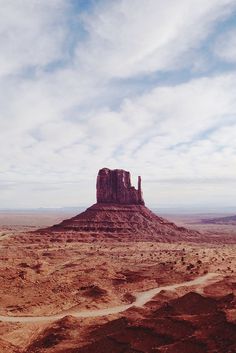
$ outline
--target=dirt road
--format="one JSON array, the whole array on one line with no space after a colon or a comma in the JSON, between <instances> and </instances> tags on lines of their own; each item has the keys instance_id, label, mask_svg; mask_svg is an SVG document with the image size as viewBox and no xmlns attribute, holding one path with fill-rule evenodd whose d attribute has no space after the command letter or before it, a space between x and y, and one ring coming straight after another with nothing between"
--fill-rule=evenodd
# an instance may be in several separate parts
<instances>
[{"instance_id":1,"label":"dirt road","mask_svg":"<svg viewBox=\"0 0 236 353\"><path fill-rule=\"evenodd\" d=\"M197 286L217 281L219 277L219 274L212 273L208 273L193 280L176 284L160 287L138 293L134 293L136 300L131 304L122 305L103 309L99 309L82 311L75 310L71 309L71 310L64 311L58 314L47 316L0 316L0 321L5 322L9 322L14 323L18 322L23 323L34 323L55 321L64 317L67 315L72 315L78 318L84 318L105 316L122 312L132 307L141 307L151 300L152 298L163 290L170 290L172 291L180 287L185 286Z\"/></svg>"}]
</instances>

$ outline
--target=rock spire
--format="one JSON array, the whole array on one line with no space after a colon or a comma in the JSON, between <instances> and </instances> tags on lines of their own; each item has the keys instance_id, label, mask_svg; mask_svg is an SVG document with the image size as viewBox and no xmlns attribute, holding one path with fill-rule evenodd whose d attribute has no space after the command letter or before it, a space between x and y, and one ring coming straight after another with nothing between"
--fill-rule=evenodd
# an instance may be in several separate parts
<instances>
[{"instance_id":1,"label":"rock spire","mask_svg":"<svg viewBox=\"0 0 236 353\"><path fill-rule=\"evenodd\" d=\"M141 181L141 176L138 177L138 189L131 185L130 172L120 169L111 170L107 168L104 168L98 171L96 190L97 190L97 203L102 204L112 204L135 205L144 205L144 201L142 196Z\"/></svg>"}]
</instances>

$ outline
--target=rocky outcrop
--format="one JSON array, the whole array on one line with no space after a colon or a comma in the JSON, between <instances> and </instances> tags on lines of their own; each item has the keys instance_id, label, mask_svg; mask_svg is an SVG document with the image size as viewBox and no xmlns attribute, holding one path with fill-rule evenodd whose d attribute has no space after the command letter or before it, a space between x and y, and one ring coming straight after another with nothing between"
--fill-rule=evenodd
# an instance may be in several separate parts
<instances>
[{"instance_id":1,"label":"rocky outcrop","mask_svg":"<svg viewBox=\"0 0 236 353\"><path fill-rule=\"evenodd\" d=\"M75 232L83 237L87 234L89 234L94 237L104 238L115 237L126 239L147 240L158 240L164 242L169 241L169 242L183 239L193 241L199 237L199 233L185 228L176 226L175 224L156 215L144 205L126 205L102 203L96 203L80 214L72 218L65 220L59 224L46 229L55 232Z\"/></svg>"},{"instance_id":2,"label":"rocky outcrop","mask_svg":"<svg viewBox=\"0 0 236 353\"><path fill-rule=\"evenodd\" d=\"M130 172L120 169L111 170L107 168L104 168L99 171L97 178L97 203L115 204L134 205L144 205L144 201L142 196L141 183L141 176L138 177L138 189L136 190L131 184Z\"/></svg>"},{"instance_id":3,"label":"rocky outcrop","mask_svg":"<svg viewBox=\"0 0 236 353\"><path fill-rule=\"evenodd\" d=\"M236 326L235 322L230 321L228 316L224 312L231 312L236 297L232 294L231 302L225 296L220 299L208 297L192 292L184 295L176 299L169 299L163 295L163 300L160 295L157 300L153 300L148 307L144 306L141 313L139 308L135 307L131 311L127 311L125 316L99 322L94 321L93 326L88 328L84 336L80 324L80 319L68 316L49 325L38 334L24 352L27 353L42 353L47 351L49 353L102 353L106 352L119 353L133 353L137 352L142 353L160 352L171 353L232 353L236 351ZM222 311L222 303L225 307ZM77 334L81 331L81 335ZM64 347L72 347L67 349Z\"/></svg>"},{"instance_id":4,"label":"rocky outcrop","mask_svg":"<svg viewBox=\"0 0 236 353\"><path fill-rule=\"evenodd\" d=\"M119 169L111 170L105 167L99 171L97 178L97 203L88 208L86 211L49 228L38 230L37 233L51 233L62 232L64 237L68 236L75 240L87 236L97 238L110 238L116 237L120 239L145 240L153 240L165 242L169 242L183 240L193 241L202 240L199 233L185 228L176 226L175 224L156 215L144 205L141 187L141 177L138 178L138 190L131 185L130 172Z\"/></svg>"}]
</instances>

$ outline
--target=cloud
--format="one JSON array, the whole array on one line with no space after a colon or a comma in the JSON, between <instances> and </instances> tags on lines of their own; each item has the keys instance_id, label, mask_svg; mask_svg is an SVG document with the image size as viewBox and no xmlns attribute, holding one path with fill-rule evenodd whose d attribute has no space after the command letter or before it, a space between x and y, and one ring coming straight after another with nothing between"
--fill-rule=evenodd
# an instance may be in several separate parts
<instances>
[{"instance_id":1,"label":"cloud","mask_svg":"<svg viewBox=\"0 0 236 353\"><path fill-rule=\"evenodd\" d=\"M13 144L14 148L2 154L3 160L1 164L7 163L5 177L9 180L18 180L19 183L28 181L29 184L37 181L41 183L57 182L72 182L88 178L92 183L92 178L100 167L105 165L112 168L123 167L132 170L136 176L144 171L146 180L155 180L157 176L176 184L176 179L203 180L210 184L212 179L219 179L219 184L223 184L221 179L236 178L235 170L231 166L236 162L235 151L235 126L232 118L236 113L235 74L210 78L197 79L189 82L171 87L159 87L142 96L127 100L123 104L119 111L115 112L107 110L98 111L95 117L88 120L80 130L78 124L59 121L53 123L45 124L38 130L39 140L34 140L30 134L22 135L27 137ZM147 191L148 198L155 202L156 194L152 198L151 191ZM92 200L93 188L87 192Z\"/></svg>"},{"instance_id":2,"label":"cloud","mask_svg":"<svg viewBox=\"0 0 236 353\"><path fill-rule=\"evenodd\" d=\"M214 52L220 59L230 63L236 63L236 29L234 28L220 34L216 40L214 48Z\"/></svg>"},{"instance_id":3,"label":"cloud","mask_svg":"<svg viewBox=\"0 0 236 353\"><path fill-rule=\"evenodd\" d=\"M192 57L187 58L201 43L213 29L215 24L226 16L235 6L235 2L228 0L214 0L210 1L198 0L169 0L165 1L151 0L142 1L136 0L129 1L125 0L105 1L96 7L92 15L84 16L84 25L88 34L88 40L84 43L79 43L77 47L77 59L83 70L104 76L115 77L129 77L133 75L147 74L160 70L175 70L186 65L186 59L192 60Z\"/></svg>"},{"instance_id":4,"label":"cloud","mask_svg":"<svg viewBox=\"0 0 236 353\"><path fill-rule=\"evenodd\" d=\"M203 203L216 198L223 199L222 180L225 180L225 192L231 203L235 195L230 186L236 175L232 166L235 162L236 73L232 71L226 74L223 70L209 77L204 69L200 76L193 70L205 55L202 49L211 33L220 38L216 26L222 21L226 21L232 10L236 8L235 2L230 0L192 1L127 0L94 2L92 7L74 12L73 4L63 0L53 1L36 1L22 0L19 4L14 1L0 1L5 18L0 25L0 128L2 132L0 142L0 186L15 185L5 190L1 197L0 207L63 206L88 204L94 200L94 182L98 168L105 167L130 169L136 178L140 173L147 181L144 186L146 199L153 204L169 202L170 198L176 203L181 200L180 180L190 180L183 202L189 202L201 193ZM172 81L170 71L182 79ZM216 196L212 194L212 179ZM161 185L168 185L164 192ZM183 72L188 73L182 80Z\"/></svg>"},{"instance_id":5,"label":"cloud","mask_svg":"<svg viewBox=\"0 0 236 353\"><path fill-rule=\"evenodd\" d=\"M132 159L144 166L146 173L153 176L157 173L170 178L174 175L180 177L184 176L199 178L220 175L236 175L232 169L233 151L235 152L235 139L230 139L224 144L216 137L224 135L225 131L231 129L231 136L236 126L234 118L236 111L235 98L236 94L235 85L235 74L210 78L196 79L184 84L168 87L160 87L134 100L126 101L120 114L130 128L130 136L122 141L124 134L120 135L121 139L120 144L126 145L124 149L128 164L133 165ZM136 119L140 127L134 128ZM225 168L220 168L222 162ZM225 159L229 152L229 158Z\"/></svg>"},{"instance_id":6,"label":"cloud","mask_svg":"<svg viewBox=\"0 0 236 353\"><path fill-rule=\"evenodd\" d=\"M1 54L0 59L0 75L10 75L23 69L28 70L34 67L43 67L56 60L62 55L63 44L67 31L65 25L65 17L67 9L66 2L62 0L54 0L50 1L42 0L38 1L24 0L17 2L13 0L4 1L0 0L1 12L0 35L0 50Z\"/></svg>"}]
</instances>

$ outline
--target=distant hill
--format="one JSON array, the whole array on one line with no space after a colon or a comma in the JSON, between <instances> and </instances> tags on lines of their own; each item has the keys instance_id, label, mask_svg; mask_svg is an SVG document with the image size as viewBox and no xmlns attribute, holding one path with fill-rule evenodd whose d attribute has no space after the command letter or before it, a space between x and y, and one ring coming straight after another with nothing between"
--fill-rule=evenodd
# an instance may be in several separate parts
<instances>
[{"instance_id":1,"label":"distant hill","mask_svg":"<svg viewBox=\"0 0 236 353\"><path fill-rule=\"evenodd\" d=\"M202 223L205 224L220 224L224 225L222 224L229 225L236 225L236 215L231 216L223 217L208 219L202 219Z\"/></svg>"}]
</instances>

